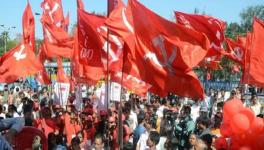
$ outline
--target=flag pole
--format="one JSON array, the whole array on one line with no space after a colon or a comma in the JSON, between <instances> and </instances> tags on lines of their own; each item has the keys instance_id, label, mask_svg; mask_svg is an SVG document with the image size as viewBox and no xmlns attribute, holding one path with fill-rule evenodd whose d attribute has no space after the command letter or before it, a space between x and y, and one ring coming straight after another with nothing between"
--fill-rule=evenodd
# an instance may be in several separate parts
<instances>
[{"instance_id":1,"label":"flag pole","mask_svg":"<svg viewBox=\"0 0 264 150\"><path fill-rule=\"evenodd\" d=\"M109 31L107 26L107 62L106 71L107 69L106 78L106 98L107 104L106 102L107 108L107 112L109 108L109 41L108 43L109 39ZM110 135L108 134L106 134L107 138L106 136L107 142L107 148L106 148L107 150L110 149L110 140L109 142L110 138ZM107 2L107 17L109 17L110 13L110 8L109 10L110 5L109 4L109 0ZM108 126L109 113L107 113L107 119L108 117L107 121L106 130L108 132L109 129Z\"/></svg>"}]
</instances>

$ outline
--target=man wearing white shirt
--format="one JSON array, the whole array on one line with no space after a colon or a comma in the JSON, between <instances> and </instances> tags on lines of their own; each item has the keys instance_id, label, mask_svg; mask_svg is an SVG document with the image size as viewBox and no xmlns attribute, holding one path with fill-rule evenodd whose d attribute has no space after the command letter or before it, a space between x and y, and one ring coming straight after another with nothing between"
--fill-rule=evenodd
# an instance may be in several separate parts
<instances>
[{"instance_id":1,"label":"man wearing white shirt","mask_svg":"<svg viewBox=\"0 0 264 150\"><path fill-rule=\"evenodd\" d=\"M255 114L256 115L262 114L261 113L261 105L258 101L257 95L256 94L252 94L251 101L251 103L249 107L250 107Z\"/></svg>"}]
</instances>

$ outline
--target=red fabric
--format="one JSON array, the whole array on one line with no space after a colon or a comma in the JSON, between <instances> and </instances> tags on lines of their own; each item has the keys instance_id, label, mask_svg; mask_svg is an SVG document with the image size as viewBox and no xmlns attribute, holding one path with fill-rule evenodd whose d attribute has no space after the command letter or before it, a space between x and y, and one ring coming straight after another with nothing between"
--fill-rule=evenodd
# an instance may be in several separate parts
<instances>
[{"instance_id":1,"label":"red fabric","mask_svg":"<svg viewBox=\"0 0 264 150\"><path fill-rule=\"evenodd\" d=\"M244 48L246 46L246 42L247 38L242 36L237 36L237 43L243 46Z\"/></svg>"},{"instance_id":2,"label":"red fabric","mask_svg":"<svg viewBox=\"0 0 264 150\"><path fill-rule=\"evenodd\" d=\"M84 10L84 5L82 0L77 0L77 8Z\"/></svg>"},{"instance_id":3,"label":"red fabric","mask_svg":"<svg viewBox=\"0 0 264 150\"><path fill-rule=\"evenodd\" d=\"M57 0L53 1L49 0L45 0L42 4L43 12L41 19L42 24L43 28L44 41L46 52L46 56L51 58L56 57L61 57L72 58L73 52L73 38L70 37L65 29L66 24L65 19L63 15L61 3L61 0Z\"/></svg>"},{"instance_id":4,"label":"red fabric","mask_svg":"<svg viewBox=\"0 0 264 150\"><path fill-rule=\"evenodd\" d=\"M31 149L32 147L32 143L34 139L35 136L39 136L41 138L41 142L42 148L44 150L48 150L48 146L47 139L42 131L37 129L38 128L30 127L24 127L21 132L18 133L13 140L15 142L13 143L15 147L13 148L16 150L20 150Z\"/></svg>"},{"instance_id":5,"label":"red fabric","mask_svg":"<svg viewBox=\"0 0 264 150\"><path fill-rule=\"evenodd\" d=\"M22 23L23 27L23 39L24 43L29 44L30 49L33 51L35 51L35 25L34 16L32 12L31 7L29 3L30 2L28 2L24 12L23 15Z\"/></svg>"},{"instance_id":6,"label":"red fabric","mask_svg":"<svg viewBox=\"0 0 264 150\"><path fill-rule=\"evenodd\" d=\"M224 30L226 26L225 22L219 19L209 16L205 15L189 14L184 13L180 12L175 12L177 23L185 26L188 28L190 28L202 33L206 34L206 35L210 41L210 48L208 52L207 56L212 56L219 55L219 51L220 52L224 50L221 48L222 43L223 43L225 38L224 35Z\"/></svg>"},{"instance_id":7,"label":"red fabric","mask_svg":"<svg viewBox=\"0 0 264 150\"><path fill-rule=\"evenodd\" d=\"M87 13L84 11L79 9L78 12L78 41L79 61L86 66L82 68L83 70L84 76L88 79L93 82L99 81L101 78L105 76L105 72L103 64L101 60L102 60L102 50L103 44L101 38L101 37L97 32L97 28L103 25L105 19L104 17L100 17ZM89 41L88 39L89 36Z\"/></svg>"},{"instance_id":8,"label":"red fabric","mask_svg":"<svg viewBox=\"0 0 264 150\"><path fill-rule=\"evenodd\" d=\"M48 138L48 134L50 133L54 133L54 132L59 130L59 128L58 128L56 123L55 120L54 120L50 118L51 119L40 119L36 120L35 124L36 122L35 127L36 127L42 131L43 131L46 137L47 138Z\"/></svg>"},{"instance_id":9,"label":"red fabric","mask_svg":"<svg viewBox=\"0 0 264 150\"><path fill-rule=\"evenodd\" d=\"M123 74L123 82L122 79L122 71L117 72L113 72L111 75L111 80L120 83L118 84L123 84L123 88L124 87L128 90L130 90L134 92L136 94L141 96L145 96L150 88L151 88L151 85L143 81L140 76L140 72L139 69L133 60L129 59L131 58L126 57L127 59L124 65Z\"/></svg>"},{"instance_id":10,"label":"red fabric","mask_svg":"<svg viewBox=\"0 0 264 150\"><path fill-rule=\"evenodd\" d=\"M45 1L41 3L41 7L43 8L43 14L45 14L48 18L50 23L51 22L53 24L59 24L63 21L64 17L63 12L61 0L43 0Z\"/></svg>"},{"instance_id":11,"label":"red fabric","mask_svg":"<svg viewBox=\"0 0 264 150\"><path fill-rule=\"evenodd\" d=\"M219 69L219 64L221 60L221 54L226 54L226 53L222 47L222 43L223 43L225 38L224 35L224 30L226 26L225 22L223 22L223 21L210 16L205 15L189 14L184 13L180 12L175 12L176 19L178 24L184 25L185 27L193 29L206 35L210 41L210 48L205 58L199 65L210 69L215 70Z\"/></svg>"},{"instance_id":12,"label":"red fabric","mask_svg":"<svg viewBox=\"0 0 264 150\"><path fill-rule=\"evenodd\" d=\"M264 53L262 49L263 49L264 45L263 41L264 37L264 22L261 20L254 18L253 27L252 39L251 44L247 45L248 55L249 53L249 58L250 59L246 58L244 73L243 78L244 76L244 81L249 84L255 85L260 87L264 87L264 69L263 71L264 65Z\"/></svg>"},{"instance_id":13,"label":"red fabric","mask_svg":"<svg viewBox=\"0 0 264 150\"><path fill-rule=\"evenodd\" d=\"M191 69L197 65L204 57L207 53L207 49L209 48L209 43L207 38L203 34L166 20L157 15L136 1L129 1L131 8L134 21L135 34L137 38L136 51L136 63L139 68L141 76L146 82L152 85L151 91L158 92L157 94L163 94L169 92L175 93L181 96L185 96L195 98L204 98L204 92L201 84L195 73Z\"/></svg>"},{"instance_id":14,"label":"red fabric","mask_svg":"<svg viewBox=\"0 0 264 150\"><path fill-rule=\"evenodd\" d=\"M245 50L243 46L243 45L240 44L235 42L228 38L226 40L227 45L227 49L229 53L228 55L225 55L229 58L233 60L241 65L245 64L244 63L244 58Z\"/></svg>"},{"instance_id":15,"label":"red fabric","mask_svg":"<svg viewBox=\"0 0 264 150\"><path fill-rule=\"evenodd\" d=\"M67 144L69 144L70 146L72 138L75 136L76 136L77 132L79 132L81 129L80 125L79 125L75 123L74 124L70 123L70 120L66 121L68 120L65 120L65 132L67 139Z\"/></svg>"},{"instance_id":16,"label":"red fabric","mask_svg":"<svg viewBox=\"0 0 264 150\"><path fill-rule=\"evenodd\" d=\"M29 75L35 74L39 71L43 69L43 65L40 62L36 57L34 53L29 47L28 45L23 44L19 44L19 45L9 51L2 56L0 60L0 82L9 83L11 83L22 77L26 77Z\"/></svg>"},{"instance_id":17,"label":"red fabric","mask_svg":"<svg viewBox=\"0 0 264 150\"><path fill-rule=\"evenodd\" d=\"M108 14L110 14L117 6L120 1L121 0L108 0Z\"/></svg>"},{"instance_id":18,"label":"red fabric","mask_svg":"<svg viewBox=\"0 0 264 150\"><path fill-rule=\"evenodd\" d=\"M91 140L91 143L93 143L96 130L93 126L92 128L88 129L85 129L84 132L84 140Z\"/></svg>"},{"instance_id":19,"label":"red fabric","mask_svg":"<svg viewBox=\"0 0 264 150\"><path fill-rule=\"evenodd\" d=\"M81 62L80 64L79 53L80 49L79 48L78 33L76 30L74 38L75 43L74 46L74 53L73 58L71 62L72 66L72 72L73 80L75 84L80 83L85 83L90 85L94 85L103 77L105 73L103 69L100 67L96 67L85 65L84 66Z\"/></svg>"},{"instance_id":20,"label":"red fabric","mask_svg":"<svg viewBox=\"0 0 264 150\"><path fill-rule=\"evenodd\" d=\"M40 83L40 84L44 85L42 84L49 85L51 84L51 82L50 78L45 69L44 69L40 71L39 71L36 76L36 78Z\"/></svg>"},{"instance_id":21,"label":"red fabric","mask_svg":"<svg viewBox=\"0 0 264 150\"><path fill-rule=\"evenodd\" d=\"M111 12L110 16L106 19L105 23L111 31L118 34L125 42L128 46L128 49L126 50L134 50L130 52L134 58L135 41L134 28L132 15L131 10L130 6L129 8L128 6L127 9L122 1L119 1L117 7Z\"/></svg>"},{"instance_id":22,"label":"red fabric","mask_svg":"<svg viewBox=\"0 0 264 150\"><path fill-rule=\"evenodd\" d=\"M70 83L70 81L69 76L68 78L63 69L62 60L63 59L59 58L57 60L57 67L58 65L57 74L57 82L62 83Z\"/></svg>"}]
</instances>

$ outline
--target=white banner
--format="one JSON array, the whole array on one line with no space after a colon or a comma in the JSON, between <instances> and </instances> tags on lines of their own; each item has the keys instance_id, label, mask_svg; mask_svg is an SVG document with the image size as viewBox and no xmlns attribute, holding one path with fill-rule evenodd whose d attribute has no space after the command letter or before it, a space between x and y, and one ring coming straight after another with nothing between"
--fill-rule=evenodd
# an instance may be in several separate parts
<instances>
[{"instance_id":1,"label":"white banner","mask_svg":"<svg viewBox=\"0 0 264 150\"><path fill-rule=\"evenodd\" d=\"M70 84L68 83L60 83L56 82L54 85L54 102L52 102L56 105L66 106L68 99L70 87Z\"/></svg>"},{"instance_id":2,"label":"white banner","mask_svg":"<svg viewBox=\"0 0 264 150\"><path fill-rule=\"evenodd\" d=\"M121 89L121 85L115 82L111 82L111 88L110 99L111 101L115 101L119 102L120 101Z\"/></svg>"}]
</instances>

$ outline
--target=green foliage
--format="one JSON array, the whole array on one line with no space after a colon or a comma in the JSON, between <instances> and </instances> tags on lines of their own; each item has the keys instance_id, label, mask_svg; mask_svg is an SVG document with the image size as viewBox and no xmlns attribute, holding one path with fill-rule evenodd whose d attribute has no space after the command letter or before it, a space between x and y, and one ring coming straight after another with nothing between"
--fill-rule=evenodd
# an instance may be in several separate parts
<instances>
[{"instance_id":1,"label":"green foliage","mask_svg":"<svg viewBox=\"0 0 264 150\"><path fill-rule=\"evenodd\" d=\"M241 20L242 18L241 26L244 32L251 31L252 31L252 23L254 16L260 19L264 19L264 5L258 5L256 6L251 6L241 12L240 14Z\"/></svg>"}]
</instances>

